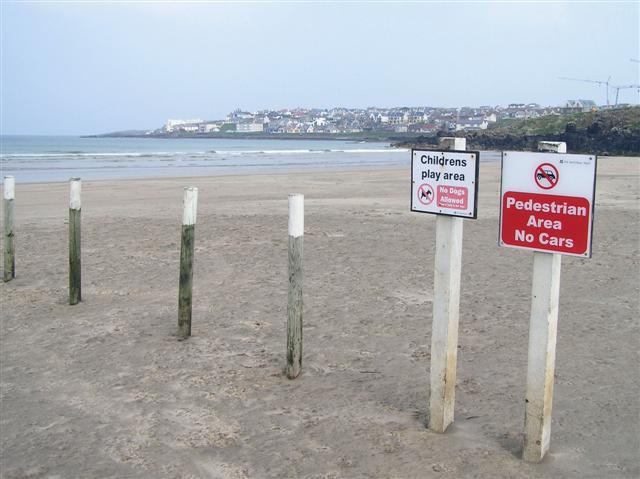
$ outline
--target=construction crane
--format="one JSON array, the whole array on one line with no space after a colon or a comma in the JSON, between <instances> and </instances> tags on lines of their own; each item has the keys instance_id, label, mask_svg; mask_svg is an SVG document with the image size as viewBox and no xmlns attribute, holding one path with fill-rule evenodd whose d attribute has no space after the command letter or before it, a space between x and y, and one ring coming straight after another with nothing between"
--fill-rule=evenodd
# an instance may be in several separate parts
<instances>
[{"instance_id":1,"label":"construction crane","mask_svg":"<svg viewBox=\"0 0 640 479\"><path fill-rule=\"evenodd\" d=\"M612 85L611 88L616 90L615 100L615 104L617 107L618 103L619 91L622 89L636 88L640 90L640 85L635 84L637 85L624 85L618 86Z\"/></svg>"},{"instance_id":2,"label":"construction crane","mask_svg":"<svg viewBox=\"0 0 640 479\"><path fill-rule=\"evenodd\" d=\"M606 98L607 106L611 105L610 104L609 99L609 95L610 81L611 77L610 75L606 81L601 81L586 79L575 78L565 77L557 77L560 79L565 80L578 81L583 82L592 83L600 85L605 85L606 89Z\"/></svg>"}]
</instances>

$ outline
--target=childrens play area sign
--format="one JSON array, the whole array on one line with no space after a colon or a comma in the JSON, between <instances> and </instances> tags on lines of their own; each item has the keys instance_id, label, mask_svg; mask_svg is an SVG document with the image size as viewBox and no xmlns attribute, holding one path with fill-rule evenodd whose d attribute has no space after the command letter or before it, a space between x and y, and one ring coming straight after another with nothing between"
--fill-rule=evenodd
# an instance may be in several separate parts
<instances>
[{"instance_id":1,"label":"childrens play area sign","mask_svg":"<svg viewBox=\"0 0 640 479\"><path fill-rule=\"evenodd\" d=\"M596 157L591 155L515 152L504 152L502 160L500 232L500 244L504 246L587 257L591 257L591 243L594 203L596 164Z\"/></svg>"},{"instance_id":2,"label":"childrens play area sign","mask_svg":"<svg viewBox=\"0 0 640 479\"><path fill-rule=\"evenodd\" d=\"M411 211L418 212L472 218L477 218L477 204L479 153L470 151L446 151L412 150L412 176Z\"/></svg>"}]
</instances>

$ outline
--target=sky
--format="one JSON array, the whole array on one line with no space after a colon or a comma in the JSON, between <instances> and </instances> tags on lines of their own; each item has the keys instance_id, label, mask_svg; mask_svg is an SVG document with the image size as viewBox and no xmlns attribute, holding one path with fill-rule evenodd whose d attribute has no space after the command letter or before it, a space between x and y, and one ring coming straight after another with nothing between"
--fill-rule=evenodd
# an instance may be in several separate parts
<instances>
[{"instance_id":1,"label":"sky","mask_svg":"<svg viewBox=\"0 0 640 479\"><path fill-rule=\"evenodd\" d=\"M562 105L569 99L584 98L605 104L605 87L590 83L560 80L560 76L610 81L618 85L639 83L639 47L640 2L406 2L321 1L309 2L128 2L20 1L0 0L1 46L0 133L5 134L38 134L69 135L161 127L168 118L221 119L236 107L251 111L300 107L447 106L504 105L515 102ZM620 101L638 103L638 92L630 89L620 91Z\"/></svg>"}]
</instances>

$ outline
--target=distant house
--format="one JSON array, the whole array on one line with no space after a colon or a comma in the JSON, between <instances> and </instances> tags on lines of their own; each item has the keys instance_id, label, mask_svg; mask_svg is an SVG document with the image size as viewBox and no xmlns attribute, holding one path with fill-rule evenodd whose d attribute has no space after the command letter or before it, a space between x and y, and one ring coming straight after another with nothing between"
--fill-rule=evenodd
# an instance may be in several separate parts
<instances>
[{"instance_id":1,"label":"distant house","mask_svg":"<svg viewBox=\"0 0 640 479\"><path fill-rule=\"evenodd\" d=\"M168 119L164 126L164 131L169 133L175 131L180 130L187 131L198 131L198 125L204 121L200 119L190 119L186 120L178 119ZM195 126L195 130L190 127L186 127L187 125L191 126Z\"/></svg>"},{"instance_id":2,"label":"distant house","mask_svg":"<svg viewBox=\"0 0 640 479\"><path fill-rule=\"evenodd\" d=\"M404 115L400 113L392 113L389 117L389 124L394 125L399 125L403 123L404 121Z\"/></svg>"},{"instance_id":3,"label":"distant house","mask_svg":"<svg viewBox=\"0 0 640 479\"><path fill-rule=\"evenodd\" d=\"M595 110L597 110L597 104L592 100L579 99L575 100L568 100L565 106L565 111L581 111L585 112Z\"/></svg>"},{"instance_id":4,"label":"distant house","mask_svg":"<svg viewBox=\"0 0 640 479\"><path fill-rule=\"evenodd\" d=\"M423 121L423 116L422 112L412 112L410 113L408 112L404 114L404 123L411 124L418 123Z\"/></svg>"},{"instance_id":5,"label":"distant house","mask_svg":"<svg viewBox=\"0 0 640 479\"><path fill-rule=\"evenodd\" d=\"M455 127L456 132L462 130L466 131L483 130L487 129L488 125L488 121L483 118L471 118L467 119L462 119L458 121Z\"/></svg>"},{"instance_id":6,"label":"distant house","mask_svg":"<svg viewBox=\"0 0 640 479\"><path fill-rule=\"evenodd\" d=\"M218 125L213 123L200 123L198 126L198 131L199 133L203 133L218 132L220 129Z\"/></svg>"},{"instance_id":7,"label":"distant house","mask_svg":"<svg viewBox=\"0 0 640 479\"><path fill-rule=\"evenodd\" d=\"M246 120L252 120L254 116L252 113L243 111L239 109L235 109L232 113L228 114L226 120L231 123L234 122Z\"/></svg>"},{"instance_id":8,"label":"distant house","mask_svg":"<svg viewBox=\"0 0 640 479\"><path fill-rule=\"evenodd\" d=\"M238 123L236 126L236 131L239 132L263 132L264 130L264 124L262 123Z\"/></svg>"}]
</instances>

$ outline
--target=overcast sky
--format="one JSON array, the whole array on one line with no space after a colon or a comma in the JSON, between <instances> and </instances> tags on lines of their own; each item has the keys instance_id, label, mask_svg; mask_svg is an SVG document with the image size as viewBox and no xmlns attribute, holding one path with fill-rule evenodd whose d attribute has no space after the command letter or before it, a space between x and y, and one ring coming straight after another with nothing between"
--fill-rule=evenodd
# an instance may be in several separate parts
<instances>
[{"instance_id":1,"label":"overcast sky","mask_svg":"<svg viewBox=\"0 0 640 479\"><path fill-rule=\"evenodd\" d=\"M2 68L1 117L3 134L86 134L128 129L149 129L161 126L167 118L221 119L236 106L250 111L291 107L442 106L471 106L531 102L561 106L567 99L584 98L605 103L605 88L593 84L558 80L559 76L601 80L610 76L613 84L639 83L639 53L639 2L569 3L365 3L322 2L306 3L183 3L107 2L90 4L2 2ZM633 90L622 90L621 101L638 103L638 94Z\"/></svg>"}]
</instances>

